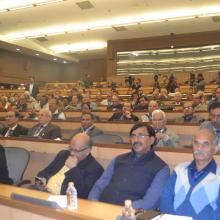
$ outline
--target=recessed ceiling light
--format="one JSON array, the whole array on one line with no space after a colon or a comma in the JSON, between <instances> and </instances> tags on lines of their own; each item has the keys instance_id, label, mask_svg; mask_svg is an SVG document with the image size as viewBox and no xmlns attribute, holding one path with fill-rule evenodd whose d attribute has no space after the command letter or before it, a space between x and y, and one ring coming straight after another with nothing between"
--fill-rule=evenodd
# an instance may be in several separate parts
<instances>
[{"instance_id":1,"label":"recessed ceiling light","mask_svg":"<svg viewBox=\"0 0 220 220\"><path fill-rule=\"evenodd\" d=\"M56 59L58 58L53 58L54 61L58 60Z\"/></svg>"},{"instance_id":2,"label":"recessed ceiling light","mask_svg":"<svg viewBox=\"0 0 220 220\"><path fill-rule=\"evenodd\" d=\"M68 63L66 62L68 61L63 61L64 64Z\"/></svg>"},{"instance_id":3,"label":"recessed ceiling light","mask_svg":"<svg viewBox=\"0 0 220 220\"><path fill-rule=\"evenodd\" d=\"M16 51L20 51L20 48L16 48Z\"/></svg>"},{"instance_id":4,"label":"recessed ceiling light","mask_svg":"<svg viewBox=\"0 0 220 220\"><path fill-rule=\"evenodd\" d=\"M37 56L40 56L40 54L38 53L34 54Z\"/></svg>"}]
</instances>

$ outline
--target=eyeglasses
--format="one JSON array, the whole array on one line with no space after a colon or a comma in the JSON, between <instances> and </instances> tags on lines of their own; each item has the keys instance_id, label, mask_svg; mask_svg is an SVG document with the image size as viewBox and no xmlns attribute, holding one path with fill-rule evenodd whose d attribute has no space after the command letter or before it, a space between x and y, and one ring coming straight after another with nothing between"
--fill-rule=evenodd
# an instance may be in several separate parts
<instances>
[{"instance_id":1,"label":"eyeglasses","mask_svg":"<svg viewBox=\"0 0 220 220\"><path fill-rule=\"evenodd\" d=\"M215 114L217 115L210 113L209 115L210 119L217 119L215 118L220 119L220 114Z\"/></svg>"},{"instance_id":2,"label":"eyeglasses","mask_svg":"<svg viewBox=\"0 0 220 220\"><path fill-rule=\"evenodd\" d=\"M204 148L208 148L212 146L212 145L213 144L208 141L201 142L197 140L194 140L193 142L193 146L196 147L202 146Z\"/></svg>"},{"instance_id":3,"label":"eyeglasses","mask_svg":"<svg viewBox=\"0 0 220 220\"><path fill-rule=\"evenodd\" d=\"M69 150L70 152L79 153L84 151L89 148L91 147L87 147L89 146L82 148L84 149L76 150L78 149L74 149L69 146Z\"/></svg>"},{"instance_id":4,"label":"eyeglasses","mask_svg":"<svg viewBox=\"0 0 220 220\"><path fill-rule=\"evenodd\" d=\"M144 139L145 137L149 137L149 135L147 134L131 134L130 137L131 139L136 138Z\"/></svg>"}]
</instances>

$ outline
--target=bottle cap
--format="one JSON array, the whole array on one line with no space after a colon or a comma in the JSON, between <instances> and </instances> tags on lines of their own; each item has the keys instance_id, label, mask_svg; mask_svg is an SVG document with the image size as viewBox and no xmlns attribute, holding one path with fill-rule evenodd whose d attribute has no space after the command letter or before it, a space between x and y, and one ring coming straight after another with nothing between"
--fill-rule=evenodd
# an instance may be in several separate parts
<instances>
[{"instance_id":1,"label":"bottle cap","mask_svg":"<svg viewBox=\"0 0 220 220\"><path fill-rule=\"evenodd\" d=\"M72 186L73 187L74 186L74 182L70 182L69 181L68 186Z\"/></svg>"},{"instance_id":2,"label":"bottle cap","mask_svg":"<svg viewBox=\"0 0 220 220\"><path fill-rule=\"evenodd\" d=\"M125 206L131 206L132 205L132 201L130 200L125 200L124 202Z\"/></svg>"}]
</instances>

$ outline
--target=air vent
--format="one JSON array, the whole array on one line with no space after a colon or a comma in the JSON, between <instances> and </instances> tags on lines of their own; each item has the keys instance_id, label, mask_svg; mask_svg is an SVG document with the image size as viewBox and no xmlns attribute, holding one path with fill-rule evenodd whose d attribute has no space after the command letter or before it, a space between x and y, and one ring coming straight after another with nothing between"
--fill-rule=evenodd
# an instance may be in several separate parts
<instances>
[{"instance_id":1,"label":"air vent","mask_svg":"<svg viewBox=\"0 0 220 220\"><path fill-rule=\"evenodd\" d=\"M116 31L118 32L123 31L127 31L126 27L122 26L116 26L118 27L114 26L112 28Z\"/></svg>"},{"instance_id":2,"label":"air vent","mask_svg":"<svg viewBox=\"0 0 220 220\"><path fill-rule=\"evenodd\" d=\"M77 2L76 4L79 8L80 6L80 9L84 10L94 8L94 7L90 1L83 1L81 2Z\"/></svg>"},{"instance_id":3,"label":"air vent","mask_svg":"<svg viewBox=\"0 0 220 220\"><path fill-rule=\"evenodd\" d=\"M45 42L49 40L48 39L44 37L39 37L35 39L39 41L41 42Z\"/></svg>"},{"instance_id":4,"label":"air vent","mask_svg":"<svg viewBox=\"0 0 220 220\"><path fill-rule=\"evenodd\" d=\"M213 22L220 22L220 16L213 16L212 18Z\"/></svg>"}]
</instances>

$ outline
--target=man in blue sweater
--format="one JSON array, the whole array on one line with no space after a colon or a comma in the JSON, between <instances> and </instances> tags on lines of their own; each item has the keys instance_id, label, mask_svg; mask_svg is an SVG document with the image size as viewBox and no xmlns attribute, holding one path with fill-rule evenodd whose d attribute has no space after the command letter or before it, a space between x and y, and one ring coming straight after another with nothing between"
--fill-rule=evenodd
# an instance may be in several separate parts
<instances>
[{"instance_id":1,"label":"man in blue sweater","mask_svg":"<svg viewBox=\"0 0 220 220\"><path fill-rule=\"evenodd\" d=\"M95 184L89 194L89 199L115 204L122 205L126 199L132 200L133 207L137 209L142 208L148 210L157 209L159 205L159 198L163 188L169 177L170 172L166 163L155 154L153 148L155 141L155 132L153 128L143 123L138 123L133 126L130 132L130 136L132 147L131 152L120 155L111 161L108 167L100 178Z\"/></svg>"},{"instance_id":2,"label":"man in blue sweater","mask_svg":"<svg viewBox=\"0 0 220 220\"><path fill-rule=\"evenodd\" d=\"M193 143L193 152L194 160L190 163L185 163L181 164L176 167L167 184L161 196L160 203L160 210L165 213L177 215L191 216L195 220L220 220L220 166L216 164L216 163L213 157L217 150L217 142L215 134L211 131L206 129L200 129L196 134Z\"/></svg>"}]
</instances>

